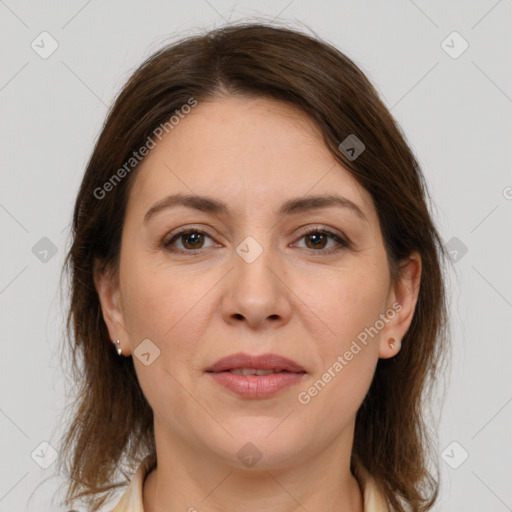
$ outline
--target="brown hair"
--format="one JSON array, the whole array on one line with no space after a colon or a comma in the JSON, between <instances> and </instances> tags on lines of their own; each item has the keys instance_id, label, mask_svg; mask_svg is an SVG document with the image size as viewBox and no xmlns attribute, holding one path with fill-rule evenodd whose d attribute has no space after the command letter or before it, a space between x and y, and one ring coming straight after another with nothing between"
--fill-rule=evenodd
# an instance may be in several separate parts
<instances>
[{"instance_id":1,"label":"brown hair","mask_svg":"<svg viewBox=\"0 0 512 512\"><path fill-rule=\"evenodd\" d=\"M226 94L272 98L286 102L305 113L319 128L332 155L371 193L380 221L392 279L398 280L401 260L417 250L422 260L421 284L413 320L396 358L379 359L372 384L357 414L353 452L382 487L393 511L427 511L438 496L438 480L429 472L427 456L431 447L424 416L425 402L444 357L447 326L443 262L446 254L427 207L428 193L420 168L399 127L362 71L346 55L320 39L289 28L262 23L245 23L221 28L167 45L147 59L131 76L110 111L89 162L75 204L72 229L73 240L63 268L69 270L71 295L66 327L72 355L72 366L78 388L72 419L62 445L61 467L69 463L66 503L81 496L95 512L121 483L112 484L123 459L132 473L142 458L155 449L152 411L139 386L131 357L117 357L109 337L93 280L94 261L117 275L121 235L128 195L137 167L111 188L107 199L98 199L96 190L109 180L152 135L153 131L193 98L199 102ZM365 144L365 151L352 161L338 147L352 133Z\"/></svg>"}]
</instances>

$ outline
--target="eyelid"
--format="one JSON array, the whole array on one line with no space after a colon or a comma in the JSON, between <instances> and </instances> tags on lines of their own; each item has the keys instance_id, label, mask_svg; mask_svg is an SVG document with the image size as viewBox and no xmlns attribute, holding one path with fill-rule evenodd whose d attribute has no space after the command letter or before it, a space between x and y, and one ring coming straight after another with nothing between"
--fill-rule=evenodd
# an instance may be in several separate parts
<instances>
[{"instance_id":1,"label":"eyelid","mask_svg":"<svg viewBox=\"0 0 512 512\"><path fill-rule=\"evenodd\" d=\"M318 253L319 256L332 254L344 249L352 249L352 242L344 233L324 225L318 224L316 225L310 225L300 228L293 245L309 234L318 233L323 234L336 242L337 246L326 249L313 249L305 248L306 251L313 253ZM209 234L207 230L193 225L178 228L172 231L165 236L161 244L167 251L182 254L198 254L208 247L196 249L187 250L175 248L169 249L172 245L171 243L174 239L178 240L180 236L192 233L199 233L213 240L217 247L220 247L213 236Z\"/></svg>"},{"instance_id":2,"label":"eyelid","mask_svg":"<svg viewBox=\"0 0 512 512\"><path fill-rule=\"evenodd\" d=\"M312 225L308 225L303 227L299 229L298 236L303 236L316 231L322 232L323 231L331 233L340 237L344 239L348 242L346 243L351 243L351 241L348 236L347 236L341 231L337 229L329 227L329 226L321 224L314 224Z\"/></svg>"},{"instance_id":3,"label":"eyelid","mask_svg":"<svg viewBox=\"0 0 512 512\"><path fill-rule=\"evenodd\" d=\"M352 241L343 232L325 225L317 224L319 225L310 225L305 227L300 230L297 236L297 241L299 241L306 236L313 233L319 233L327 236L336 242L337 246L329 249L322 249L316 250L307 248L306 250L313 253L318 253L319 256L332 254L344 249L352 250L353 246ZM295 245L298 242L294 242Z\"/></svg>"},{"instance_id":4,"label":"eyelid","mask_svg":"<svg viewBox=\"0 0 512 512\"><path fill-rule=\"evenodd\" d=\"M191 226L181 227L174 230L167 234L162 241L162 245L165 247L169 246L171 242L174 238L178 238L179 236L193 232L194 233L199 233L204 235L214 240L214 237L208 233L205 229L192 225ZM201 250L200 248L195 251L190 250L186 252L197 252Z\"/></svg>"}]
</instances>

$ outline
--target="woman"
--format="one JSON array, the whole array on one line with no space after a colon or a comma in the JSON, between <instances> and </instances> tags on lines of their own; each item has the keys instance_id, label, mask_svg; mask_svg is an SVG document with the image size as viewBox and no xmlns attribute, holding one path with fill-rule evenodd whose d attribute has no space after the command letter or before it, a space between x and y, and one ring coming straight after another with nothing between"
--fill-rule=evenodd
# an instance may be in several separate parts
<instances>
[{"instance_id":1,"label":"woman","mask_svg":"<svg viewBox=\"0 0 512 512\"><path fill-rule=\"evenodd\" d=\"M445 253L426 204L428 196L421 171L401 132L365 76L350 59L325 42L290 29L255 23L225 27L169 45L152 56L134 73L115 102L92 154L76 201L72 245L66 261L73 283L68 326L79 388L73 420L62 448L69 475L68 501L81 496L94 512L125 482L115 483L123 466L130 481L114 511L268 510L423 511L431 508L438 494L438 480L427 470L429 445L423 414L426 391L441 362L445 343L446 312L442 265Z\"/></svg>"}]
</instances>

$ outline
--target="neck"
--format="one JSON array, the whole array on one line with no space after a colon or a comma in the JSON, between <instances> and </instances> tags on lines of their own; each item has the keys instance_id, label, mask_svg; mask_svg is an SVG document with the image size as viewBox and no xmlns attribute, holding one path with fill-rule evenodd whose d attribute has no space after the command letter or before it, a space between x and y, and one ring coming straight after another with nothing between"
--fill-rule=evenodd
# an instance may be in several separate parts
<instances>
[{"instance_id":1,"label":"neck","mask_svg":"<svg viewBox=\"0 0 512 512\"><path fill-rule=\"evenodd\" d=\"M240 509L246 512L259 512L266 509L275 512L294 512L298 510L322 510L326 512L363 512L363 498L360 486L350 471L350 450L340 449L347 444L340 440L329 446L321 453L294 463L289 466L264 464L259 468L243 469L208 453L198 453L197 446L189 446L182 439L179 443L159 444L155 425L155 437L157 449L157 466L145 479L143 490L144 512L173 512L178 511L199 512L221 512Z\"/></svg>"}]
</instances>

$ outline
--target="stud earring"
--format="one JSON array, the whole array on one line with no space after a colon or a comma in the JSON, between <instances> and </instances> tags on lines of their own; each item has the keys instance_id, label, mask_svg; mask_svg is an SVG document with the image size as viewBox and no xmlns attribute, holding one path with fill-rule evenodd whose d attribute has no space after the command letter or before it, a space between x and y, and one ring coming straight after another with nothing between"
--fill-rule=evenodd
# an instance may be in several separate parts
<instances>
[{"instance_id":1,"label":"stud earring","mask_svg":"<svg viewBox=\"0 0 512 512\"><path fill-rule=\"evenodd\" d=\"M117 353L120 357L122 353L122 350L120 346L119 347L120 341L119 339L118 339L114 342L116 347Z\"/></svg>"},{"instance_id":2,"label":"stud earring","mask_svg":"<svg viewBox=\"0 0 512 512\"><path fill-rule=\"evenodd\" d=\"M389 346L393 351L395 348L395 344L396 342L398 346L398 350L400 350L401 346L401 340L396 341L394 338L390 338L389 342Z\"/></svg>"}]
</instances>

